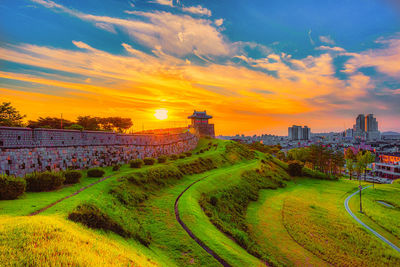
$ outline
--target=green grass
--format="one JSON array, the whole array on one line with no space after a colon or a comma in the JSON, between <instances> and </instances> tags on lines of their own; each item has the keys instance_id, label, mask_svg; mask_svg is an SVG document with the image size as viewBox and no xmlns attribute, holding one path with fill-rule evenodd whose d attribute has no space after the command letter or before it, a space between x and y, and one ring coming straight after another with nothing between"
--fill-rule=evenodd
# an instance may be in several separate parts
<instances>
[{"instance_id":1,"label":"green grass","mask_svg":"<svg viewBox=\"0 0 400 267\"><path fill-rule=\"evenodd\" d=\"M58 218L46 216L23 217L19 216L14 217L6 216L0 216L0 261L2 266L152 266L159 265L163 262L156 262L154 257L149 257L127 245L97 234L71 222Z\"/></svg>"},{"instance_id":2,"label":"green grass","mask_svg":"<svg viewBox=\"0 0 400 267\"><path fill-rule=\"evenodd\" d=\"M279 265L285 266L310 264L327 265L323 262L339 266L385 266L390 265L394 266L400 264L400 257L397 252L376 238L359 225L348 215L343 206L344 200L348 195L356 190L357 183L353 181L325 181L310 179L302 179L290 184L287 188L275 191L264 190L259 201L250 205L247 218L251 229L252 237L268 251ZM275 241L282 236L282 242Z\"/></svg>"},{"instance_id":3,"label":"green grass","mask_svg":"<svg viewBox=\"0 0 400 267\"><path fill-rule=\"evenodd\" d=\"M363 214L357 214L360 218L362 220L374 229L379 228L379 232L392 242L400 247L400 184L375 184L373 188L371 187L362 191L363 195L362 199L363 201ZM357 194L350 202L353 212L359 210L359 195ZM394 208L384 206L376 201L382 201L392 205Z\"/></svg>"},{"instance_id":4,"label":"green grass","mask_svg":"<svg viewBox=\"0 0 400 267\"><path fill-rule=\"evenodd\" d=\"M213 174L200 182L194 185L181 197L180 201L179 210L183 221L195 235L199 236L203 242L213 250L217 252L221 257L233 266L254 266L261 265L261 261L248 253L230 238L221 232L213 225L205 214L200 206L199 201L202 194L207 194L212 191L224 188L228 184L232 185L237 184L240 180L241 176L240 176L244 169L251 169L258 166L258 162L254 160L253 161L240 163L232 167L220 169L211 173Z\"/></svg>"}]
</instances>

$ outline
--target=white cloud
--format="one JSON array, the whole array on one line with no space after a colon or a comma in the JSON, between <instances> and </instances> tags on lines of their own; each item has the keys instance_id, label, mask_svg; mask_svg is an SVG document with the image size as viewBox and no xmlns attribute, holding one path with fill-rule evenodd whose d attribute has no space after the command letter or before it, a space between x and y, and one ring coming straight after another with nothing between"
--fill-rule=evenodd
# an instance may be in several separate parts
<instances>
[{"instance_id":1,"label":"white cloud","mask_svg":"<svg viewBox=\"0 0 400 267\"><path fill-rule=\"evenodd\" d=\"M222 19L218 19L214 20L214 24L218 27L222 26L222 25L224 21L224 19L220 18Z\"/></svg>"},{"instance_id":2,"label":"white cloud","mask_svg":"<svg viewBox=\"0 0 400 267\"><path fill-rule=\"evenodd\" d=\"M182 7L182 10L186 12L189 12L195 14L210 16L212 15L211 11L209 9L205 8L200 5L196 6L184 7Z\"/></svg>"},{"instance_id":3,"label":"white cloud","mask_svg":"<svg viewBox=\"0 0 400 267\"><path fill-rule=\"evenodd\" d=\"M133 39L141 44L151 48L161 47L164 52L178 56L182 56L196 52L199 56L227 56L231 55L233 49L231 45L216 28L211 20L205 19L194 18L188 15L180 15L167 12L158 12L125 11L125 13L134 15L134 16L149 19L145 21L138 18L126 19L112 17L87 14L64 7L49 0L31 0L43 5L45 7L65 12L84 20L96 23L101 23L102 27L107 27L110 29L106 24L110 25L116 28L120 28L129 34Z\"/></svg>"},{"instance_id":4,"label":"white cloud","mask_svg":"<svg viewBox=\"0 0 400 267\"><path fill-rule=\"evenodd\" d=\"M95 23L95 26L101 29L108 31L112 33L116 33L116 30L115 29L111 24L98 22L99 23Z\"/></svg>"},{"instance_id":5,"label":"white cloud","mask_svg":"<svg viewBox=\"0 0 400 267\"><path fill-rule=\"evenodd\" d=\"M344 49L340 47L334 47L324 46L320 46L314 49L319 50L324 50L336 52L345 52L345 49Z\"/></svg>"},{"instance_id":6,"label":"white cloud","mask_svg":"<svg viewBox=\"0 0 400 267\"><path fill-rule=\"evenodd\" d=\"M315 43L312 38L311 35L312 31L311 28L308 32L308 36L311 44L314 45Z\"/></svg>"},{"instance_id":7,"label":"white cloud","mask_svg":"<svg viewBox=\"0 0 400 267\"><path fill-rule=\"evenodd\" d=\"M165 5L168 6L173 7L173 0L152 0L154 1L149 1L149 3L156 3L161 5Z\"/></svg>"},{"instance_id":8,"label":"white cloud","mask_svg":"<svg viewBox=\"0 0 400 267\"><path fill-rule=\"evenodd\" d=\"M322 42L333 45L335 44L334 40L329 36L319 36L319 40Z\"/></svg>"}]
</instances>

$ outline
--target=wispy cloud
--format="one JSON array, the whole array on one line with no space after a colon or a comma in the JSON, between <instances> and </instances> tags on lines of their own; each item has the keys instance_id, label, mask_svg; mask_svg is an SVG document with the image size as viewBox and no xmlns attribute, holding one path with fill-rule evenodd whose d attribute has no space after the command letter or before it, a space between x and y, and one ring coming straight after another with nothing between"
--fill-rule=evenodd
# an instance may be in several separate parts
<instances>
[{"instance_id":1,"label":"wispy cloud","mask_svg":"<svg viewBox=\"0 0 400 267\"><path fill-rule=\"evenodd\" d=\"M212 14L210 10L201 6L202 5L196 5L198 6L182 7L182 9L183 11L193 13L191 14L196 14L208 16L211 16Z\"/></svg>"},{"instance_id":2,"label":"wispy cloud","mask_svg":"<svg viewBox=\"0 0 400 267\"><path fill-rule=\"evenodd\" d=\"M156 3L162 5L173 7L173 0L151 0L153 1L149 1L149 3Z\"/></svg>"},{"instance_id":3,"label":"wispy cloud","mask_svg":"<svg viewBox=\"0 0 400 267\"><path fill-rule=\"evenodd\" d=\"M112 33L116 33L116 30L115 29L111 24L98 22L99 23L95 23L95 26L101 29L108 31Z\"/></svg>"},{"instance_id":4,"label":"wispy cloud","mask_svg":"<svg viewBox=\"0 0 400 267\"><path fill-rule=\"evenodd\" d=\"M324 43L334 45L335 43L333 39L329 36L319 36L319 40Z\"/></svg>"}]
</instances>

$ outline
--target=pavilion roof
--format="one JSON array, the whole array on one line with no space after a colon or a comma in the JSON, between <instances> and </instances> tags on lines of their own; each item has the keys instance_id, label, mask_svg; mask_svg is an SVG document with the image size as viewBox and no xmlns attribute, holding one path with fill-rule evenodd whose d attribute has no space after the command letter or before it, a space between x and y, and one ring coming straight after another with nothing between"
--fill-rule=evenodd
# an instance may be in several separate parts
<instances>
[{"instance_id":1,"label":"pavilion roof","mask_svg":"<svg viewBox=\"0 0 400 267\"><path fill-rule=\"evenodd\" d=\"M206 111L198 111L194 110L194 113L190 116L187 117L190 119L210 119L213 117L211 116L206 114Z\"/></svg>"}]
</instances>

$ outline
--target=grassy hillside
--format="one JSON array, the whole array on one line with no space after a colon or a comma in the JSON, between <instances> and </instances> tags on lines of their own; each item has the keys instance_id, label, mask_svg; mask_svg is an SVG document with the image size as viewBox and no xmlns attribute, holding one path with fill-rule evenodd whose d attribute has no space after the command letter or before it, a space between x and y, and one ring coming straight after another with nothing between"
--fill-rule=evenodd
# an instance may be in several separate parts
<instances>
[{"instance_id":1,"label":"grassy hillside","mask_svg":"<svg viewBox=\"0 0 400 267\"><path fill-rule=\"evenodd\" d=\"M379 232L392 242L400 247L400 184L378 184L363 191L363 214L358 214L359 217L366 223L375 229L379 229ZM359 211L359 196L358 194L351 199L350 205L353 211ZM391 206L386 206L378 201L379 201Z\"/></svg>"},{"instance_id":2,"label":"grassy hillside","mask_svg":"<svg viewBox=\"0 0 400 267\"><path fill-rule=\"evenodd\" d=\"M0 261L2 266L149 266L160 265L153 260L141 254L129 247L87 230L85 228L65 220L47 216L19 217L0 216Z\"/></svg>"},{"instance_id":3,"label":"grassy hillside","mask_svg":"<svg viewBox=\"0 0 400 267\"><path fill-rule=\"evenodd\" d=\"M341 266L349 265L354 266L385 266L390 265L394 266L400 264L400 256L392 249L381 242L360 226L347 214L343 206L344 199L357 188L357 183L350 181L326 181L302 179L290 184L287 188L275 191L263 190L259 202L250 205L247 219L251 229L251 235L261 247L269 251L277 265L286 266L312 263L318 265L324 265L331 264ZM277 239L283 242L273 242Z\"/></svg>"}]
</instances>

